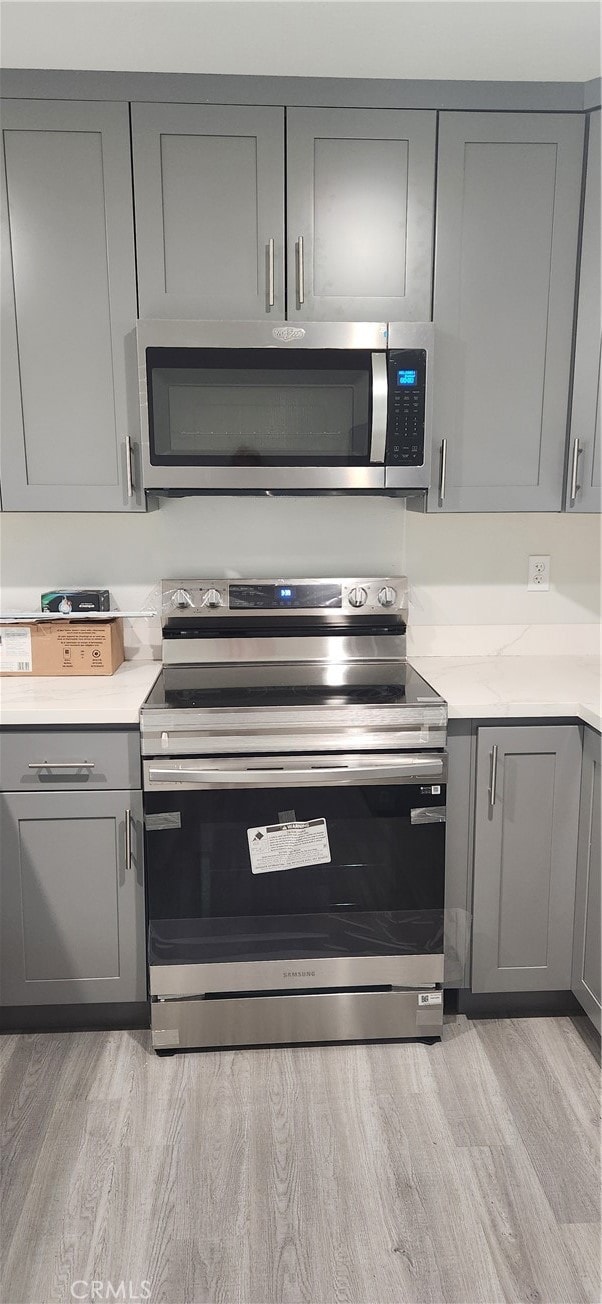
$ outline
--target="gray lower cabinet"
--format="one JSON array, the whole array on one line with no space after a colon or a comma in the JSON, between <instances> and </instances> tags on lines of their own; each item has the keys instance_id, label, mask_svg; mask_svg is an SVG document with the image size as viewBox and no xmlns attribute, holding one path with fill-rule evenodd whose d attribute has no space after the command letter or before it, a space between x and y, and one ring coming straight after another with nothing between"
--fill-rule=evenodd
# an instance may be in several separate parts
<instances>
[{"instance_id":1,"label":"gray lower cabinet","mask_svg":"<svg viewBox=\"0 0 602 1304\"><path fill-rule=\"evenodd\" d=\"M434 308L436 334L434 427L435 435L429 511L559 511L562 505L583 161L584 119L579 115L512 113L441 113L439 128Z\"/></svg>"},{"instance_id":2,"label":"gray lower cabinet","mask_svg":"<svg viewBox=\"0 0 602 1304\"><path fill-rule=\"evenodd\" d=\"M445 958L444 977L446 986L453 988L466 988L470 986L472 855L473 801L475 739L471 721L450 720L448 726L447 750L448 756L448 776L446 806L446 847L444 941Z\"/></svg>"},{"instance_id":3,"label":"gray lower cabinet","mask_svg":"<svg viewBox=\"0 0 602 1304\"><path fill-rule=\"evenodd\" d=\"M598 1030L602 1032L601 985L602 954L601 941L601 867L602 855L601 838L602 816L602 740L599 733L586 728L584 738L577 860L577 873L573 949L572 990Z\"/></svg>"},{"instance_id":4,"label":"gray lower cabinet","mask_svg":"<svg viewBox=\"0 0 602 1304\"><path fill-rule=\"evenodd\" d=\"M284 256L284 112L283 108L149 103L131 105L139 301L141 318L260 319L271 316L281 321L285 314Z\"/></svg>"},{"instance_id":5,"label":"gray lower cabinet","mask_svg":"<svg viewBox=\"0 0 602 1304\"><path fill-rule=\"evenodd\" d=\"M140 791L72 792L2 793L2 855L0 869L1 922L0 999L4 1006L145 1001L146 997L146 969L145 965L142 796Z\"/></svg>"},{"instance_id":6,"label":"gray lower cabinet","mask_svg":"<svg viewBox=\"0 0 602 1304\"><path fill-rule=\"evenodd\" d=\"M600 233L601 225L601 115L599 110L590 115L580 274L579 284L571 422L571 438L567 486L566 509L573 512L600 511L602 495L601 460L601 293L602 289Z\"/></svg>"},{"instance_id":7,"label":"gray lower cabinet","mask_svg":"<svg viewBox=\"0 0 602 1304\"><path fill-rule=\"evenodd\" d=\"M4 510L75 511L114 511L144 509L135 447L139 428L135 340L136 294L128 105L115 103L7 100L2 103L2 267L1 344L2 353L1 474Z\"/></svg>"},{"instance_id":8,"label":"gray lower cabinet","mask_svg":"<svg viewBox=\"0 0 602 1304\"><path fill-rule=\"evenodd\" d=\"M287 112L287 168L288 318L309 320L428 321L431 317L432 251L435 171L436 116L435 112L293 108Z\"/></svg>"},{"instance_id":9,"label":"gray lower cabinet","mask_svg":"<svg viewBox=\"0 0 602 1304\"><path fill-rule=\"evenodd\" d=\"M545 726L478 728L474 822L474 851L472 989L473 993L568 990L571 986L571 974L581 753L581 733L578 725Z\"/></svg>"}]
</instances>

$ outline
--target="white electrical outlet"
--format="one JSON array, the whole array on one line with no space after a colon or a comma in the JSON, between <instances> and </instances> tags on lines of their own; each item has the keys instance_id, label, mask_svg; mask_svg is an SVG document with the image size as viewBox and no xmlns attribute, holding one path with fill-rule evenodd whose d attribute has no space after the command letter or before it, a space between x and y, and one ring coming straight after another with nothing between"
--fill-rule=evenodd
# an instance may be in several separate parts
<instances>
[{"instance_id":1,"label":"white electrical outlet","mask_svg":"<svg viewBox=\"0 0 602 1304\"><path fill-rule=\"evenodd\" d=\"M529 557L528 576L528 591L548 591L550 584L550 559L549 555L534 555Z\"/></svg>"}]
</instances>

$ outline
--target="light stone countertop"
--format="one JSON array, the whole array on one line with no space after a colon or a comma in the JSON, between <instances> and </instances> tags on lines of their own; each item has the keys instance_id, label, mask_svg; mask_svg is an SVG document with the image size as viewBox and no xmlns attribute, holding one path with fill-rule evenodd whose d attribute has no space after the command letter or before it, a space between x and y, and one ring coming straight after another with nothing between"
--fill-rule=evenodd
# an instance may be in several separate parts
<instances>
[{"instance_id":1,"label":"light stone countertop","mask_svg":"<svg viewBox=\"0 0 602 1304\"><path fill-rule=\"evenodd\" d=\"M601 680L601 662L599 657L559 655L543 656L415 656L407 658L416 671L448 702L449 719L553 717L577 717L598 731L602 731Z\"/></svg>"},{"instance_id":2,"label":"light stone countertop","mask_svg":"<svg viewBox=\"0 0 602 1304\"><path fill-rule=\"evenodd\" d=\"M602 732L601 677L601 660L593 656L499 656L409 656L410 663L449 704L449 719L545 717L576 717ZM161 670L161 662L126 661L112 677L0 677L0 725L40 726L47 725L138 725L141 706Z\"/></svg>"},{"instance_id":3,"label":"light stone countertop","mask_svg":"<svg viewBox=\"0 0 602 1304\"><path fill-rule=\"evenodd\" d=\"M125 661L112 676L91 676L51 677L1 676L0 681L0 726L27 726L34 728L45 725L80 726L138 725L140 708L156 680L161 669L160 661Z\"/></svg>"}]
</instances>

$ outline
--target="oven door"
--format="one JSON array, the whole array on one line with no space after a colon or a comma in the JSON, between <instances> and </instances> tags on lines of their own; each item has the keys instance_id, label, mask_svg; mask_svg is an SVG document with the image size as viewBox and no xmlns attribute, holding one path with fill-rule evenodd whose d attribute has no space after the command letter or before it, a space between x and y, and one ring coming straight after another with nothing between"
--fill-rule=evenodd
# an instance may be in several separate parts
<instances>
[{"instance_id":1,"label":"oven door","mask_svg":"<svg viewBox=\"0 0 602 1304\"><path fill-rule=\"evenodd\" d=\"M209 992L427 985L442 982L445 836L446 757L443 753L259 757L218 760L144 761L149 960L151 993L155 997L193 996Z\"/></svg>"},{"instance_id":2,"label":"oven door","mask_svg":"<svg viewBox=\"0 0 602 1304\"><path fill-rule=\"evenodd\" d=\"M300 330L285 326L273 328L261 323L188 323L188 332L182 332L183 323L142 323L138 327L144 484L146 489L315 489L319 488L384 489L387 403L386 326L312 325Z\"/></svg>"}]
</instances>

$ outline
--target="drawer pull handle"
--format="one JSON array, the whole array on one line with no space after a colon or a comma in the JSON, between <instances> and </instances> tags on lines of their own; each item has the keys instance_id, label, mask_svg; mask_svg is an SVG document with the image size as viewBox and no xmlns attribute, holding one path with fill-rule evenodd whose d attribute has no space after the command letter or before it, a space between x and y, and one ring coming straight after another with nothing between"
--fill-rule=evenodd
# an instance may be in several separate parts
<instances>
[{"instance_id":1,"label":"drawer pull handle","mask_svg":"<svg viewBox=\"0 0 602 1304\"><path fill-rule=\"evenodd\" d=\"M70 762L66 761L49 761L45 760L38 762L28 763L28 768L33 769L83 769L81 768L91 769L95 768L95 763L87 760Z\"/></svg>"}]
</instances>

